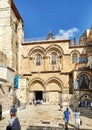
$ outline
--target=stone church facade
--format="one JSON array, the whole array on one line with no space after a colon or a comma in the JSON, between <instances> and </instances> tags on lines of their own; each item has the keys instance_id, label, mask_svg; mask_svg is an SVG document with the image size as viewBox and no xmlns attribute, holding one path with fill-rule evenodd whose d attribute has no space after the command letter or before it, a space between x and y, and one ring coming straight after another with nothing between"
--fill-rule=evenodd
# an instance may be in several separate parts
<instances>
[{"instance_id":1,"label":"stone church facade","mask_svg":"<svg viewBox=\"0 0 92 130\"><path fill-rule=\"evenodd\" d=\"M3 105L4 109L10 107L12 103L21 104L26 104L30 102L30 100L41 100L45 103L53 104L57 104L62 103L62 105L68 106L76 101L83 100L86 98L92 100L92 95L91 97L92 89L92 27L88 30L84 32L79 41L78 45L76 45L75 40L71 42L70 39L64 39L66 38L59 39L55 38L55 37L51 30L46 37L47 38L36 40L29 40L25 41L24 38L23 20L16 7L13 0L1 0L0 3L0 73L0 101ZM19 82L18 83L18 89L14 90L14 75L18 75Z\"/></svg>"}]
</instances>

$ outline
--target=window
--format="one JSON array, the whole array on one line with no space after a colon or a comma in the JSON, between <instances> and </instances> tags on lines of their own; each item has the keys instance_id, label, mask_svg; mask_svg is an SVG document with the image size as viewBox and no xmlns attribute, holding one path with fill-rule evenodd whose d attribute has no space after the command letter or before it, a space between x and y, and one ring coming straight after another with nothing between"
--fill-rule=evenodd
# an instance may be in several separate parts
<instances>
[{"instance_id":1,"label":"window","mask_svg":"<svg viewBox=\"0 0 92 130\"><path fill-rule=\"evenodd\" d=\"M72 63L77 63L78 59L78 57L77 53L73 53L72 56Z\"/></svg>"},{"instance_id":2,"label":"window","mask_svg":"<svg viewBox=\"0 0 92 130\"><path fill-rule=\"evenodd\" d=\"M89 89L89 80L87 75L84 74L80 76L79 81L79 88L82 89Z\"/></svg>"},{"instance_id":3,"label":"window","mask_svg":"<svg viewBox=\"0 0 92 130\"><path fill-rule=\"evenodd\" d=\"M36 56L36 66L40 66L41 64L41 57L38 53Z\"/></svg>"},{"instance_id":4,"label":"window","mask_svg":"<svg viewBox=\"0 0 92 130\"><path fill-rule=\"evenodd\" d=\"M57 56L56 53L52 53L51 58L51 64L53 65L57 64L56 63Z\"/></svg>"}]
</instances>

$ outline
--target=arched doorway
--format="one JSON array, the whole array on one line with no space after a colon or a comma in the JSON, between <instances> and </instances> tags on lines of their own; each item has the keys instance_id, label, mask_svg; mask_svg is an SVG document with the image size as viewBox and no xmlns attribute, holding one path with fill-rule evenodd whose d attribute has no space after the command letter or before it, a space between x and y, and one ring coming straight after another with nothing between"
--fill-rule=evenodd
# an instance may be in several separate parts
<instances>
[{"instance_id":1,"label":"arched doorway","mask_svg":"<svg viewBox=\"0 0 92 130\"><path fill-rule=\"evenodd\" d=\"M44 100L44 90L45 92L44 83L40 80L34 79L33 83L32 81L29 87L29 100Z\"/></svg>"},{"instance_id":2,"label":"arched doorway","mask_svg":"<svg viewBox=\"0 0 92 130\"><path fill-rule=\"evenodd\" d=\"M50 83L49 85L48 83L47 89L49 93L48 98L49 98L49 102L52 103L59 103L59 90L60 90L58 85L55 83Z\"/></svg>"},{"instance_id":3,"label":"arched doorway","mask_svg":"<svg viewBox=\"0 0 92 130\"><path fill-rule=\"evenodd\" d=\"M52 104L58 104L63 101L62 98L62 82L57 78L53 78L49 79L49 81L47 83L46 89L48 98L47 98L49 103Z\"/></svg>"}]
</instances>

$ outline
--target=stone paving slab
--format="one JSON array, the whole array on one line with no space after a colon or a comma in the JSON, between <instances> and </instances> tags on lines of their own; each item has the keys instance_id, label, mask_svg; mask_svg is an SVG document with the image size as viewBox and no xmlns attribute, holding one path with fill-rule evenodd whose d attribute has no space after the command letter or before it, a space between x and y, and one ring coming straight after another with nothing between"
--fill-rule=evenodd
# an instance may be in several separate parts
<instances>
[{"instance_id":1,"label":"stone paving slab","mask_svg":"<svg viewBox=\"0 0 92 130\"><path fill-rule=\"evenodd\" d=\"M58 128L54 127L50 127L44 126L45 127L41 126L39 127L37 126L33 127L35 126L31 127L33 126L30 127L26 130L64 130L64 128L60 128L56 127Z\"/></svg>"},{"instance_id":2,"label":"stone paving slab","mask_svg":"<svg viewBox=\"0 0 92 130\"><path fill-rule=\"evenodd\" d=\"M51 127L43 126L45 127L41 126L31 126L25 130L76 130L76 128L67 128L69 129L65 128L61 128L55 127ZM88 129L84 128L86 129L79 129L82 130L90 130L92 129Z\"/></svg>"},{"instance_id":3,"label":"stone paving slab","mask_svg":"<svg viewBox=\"0 0 92 130\"><path fill-rule=\"evenodd\" d=\"M26 129L30 128L30 130L64 130L64 126L63 113L66 108L63 108L62 111L60 110L59 106L55 105L43 105L33 106L28 105L25 109L21 110L19 110L17 115L20 121L22 129L20 130L28 130ZM82 118L83 123L81 127L81 130L92 130L92 110L85 108L83 108L82 111L81 116L81 120ZM0 121L0 130L5 130L6 127L8 123L8 121L10 117L9 112L8 112L3 113L3 118L4 116L3 120ZM75 130L74 114L71 108L69 108L71 112L71 117L69 123L69 130ZM30 126L32 127L29 127Z\"/></svg>"}]
</instances>

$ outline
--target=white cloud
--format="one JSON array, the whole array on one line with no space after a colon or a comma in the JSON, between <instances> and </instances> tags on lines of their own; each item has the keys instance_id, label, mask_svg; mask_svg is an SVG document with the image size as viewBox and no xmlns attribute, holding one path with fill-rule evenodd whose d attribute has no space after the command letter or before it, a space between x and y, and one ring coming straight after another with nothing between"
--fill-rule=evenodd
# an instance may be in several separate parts
<instances>
[{"instance_id":1,"label":"white cloud","mask_svg":"<svg viewBox=\"0 0 92 130\"><path fill-rule=\"evenodd\" d=\"M66 30L60 29L59 32L55 37L56 38L64 38L68 39L74 37L75 35L79 30L80 29L73 27L75 28L72 28L68 30Z\"/></svg>"}]
</instances>

